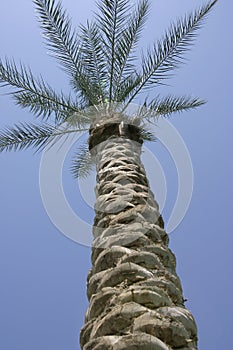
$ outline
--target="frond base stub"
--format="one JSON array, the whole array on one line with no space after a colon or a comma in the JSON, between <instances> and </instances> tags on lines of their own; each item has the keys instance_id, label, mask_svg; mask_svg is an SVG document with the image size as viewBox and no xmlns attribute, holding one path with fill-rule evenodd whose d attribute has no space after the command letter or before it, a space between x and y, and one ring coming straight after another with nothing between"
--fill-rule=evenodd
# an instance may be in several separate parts
<instances>
[{"instance_id":1,"label":"frond base stub","mask_svg":"<svg viewBox=\"0 0 233 350\"><path fill-rule=\"evenodd\" d=\"M101 125L97 124L95 126L91 127L89 132L90 134L88 142L89 146L89 150L94 156L95 152L94 149L95 149L97 145L111 138L125 138L138 142L141 146L143 142L142 135L142 131L140 127L131 124L125 123L123 121L117 122L107 122Z\"/></svg>"}]
</instances>

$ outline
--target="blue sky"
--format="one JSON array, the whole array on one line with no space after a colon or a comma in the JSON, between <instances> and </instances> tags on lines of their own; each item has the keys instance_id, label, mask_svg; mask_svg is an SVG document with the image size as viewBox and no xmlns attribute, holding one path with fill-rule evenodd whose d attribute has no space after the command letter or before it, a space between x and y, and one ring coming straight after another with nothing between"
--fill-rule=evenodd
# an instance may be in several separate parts
<instances>
[{"instance_id":1,"label":"blue sky","mask_svg":"<svg viewBox=\"0 0 233 350\"><path fill-rule=\"evenodd\" d=\"M195 111L172 117L172 122L182 136L190 152L194 171L194 189L191 204L183 221L170 236L170 245L177 258L177 269L182 282L186 304L195 317L199 331L199 350L231 349L232 345L233 304L231 296L233 291L232 266L232 252L233 236L231 230L233 188L232 183L232 163L230 154L232 147L232 47L232 2L221 0L213 10L201 31L196 44L188 54L187 64L177 71L166 90L169 93L197 95L207 100L208 104ZM1 172L0 193L1 209L0 232L0 278L1 282L0 301L0 350L51 350L80 350L78 338L88 303L85 290L87 273L90 267L90 249L68 239L55 228L46 213L40 196L39 179L40 154L34 156L32 151L0 155ZM54 61L47 54L43 44L31 0L9 0L1 5L0 38L0 57L8 56L29 64L35 74L41 73L57 90L68 89L66 77ZM152 0L151 14L142 38L142 45L146 46L161 34L171 21L202 4L202 0ZM166 175L168 195L163 214L167 222L175 200L177 191L177 174L172 160L162 146L157 143L150 148L159 160ZM77 184L68 172L69 154L63 172L64 190L71 207L85 220L91 223L94 213L80 198ZM8 96L4 96L2 89L0 96L0 128L18 121L29 121L33 118L27 111L18 109ZM95 7L95 0L63 0L64 5L72 16L75 25L90 18Z\"/></svg>"}]
</instances>

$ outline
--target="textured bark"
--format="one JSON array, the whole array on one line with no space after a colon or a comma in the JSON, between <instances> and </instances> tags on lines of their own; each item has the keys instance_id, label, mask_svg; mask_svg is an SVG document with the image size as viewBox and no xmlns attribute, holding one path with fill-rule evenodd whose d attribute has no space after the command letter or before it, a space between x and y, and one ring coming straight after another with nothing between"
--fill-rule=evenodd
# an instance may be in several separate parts
<instances>
[{"instance_id":1,"label":"textured bark","mask_svg":"<svg viewBox=\"0 0 233 350\"><path fill-rule=\"evenodd\" d=\"M194 319L184 305L180 280L176 273L176 261L174 255L168 247L168 236L164 229L163 221L160 215L158 206L150 189L143 165L140 160L141 152L141 140L137 141L126 133L118 135L116 131L108 138L104 127L91 130L90 147L96 158L97 172L96 201L95 207L96 215L93 229L92 268L88 277L87 292L90 303L86 315L85 324L81 331L80 342L83 350L155 350L181 349L186 350L197 349L197 331ZM129 133L137 134L136 126Z\"/></svg>"}]
</instances>

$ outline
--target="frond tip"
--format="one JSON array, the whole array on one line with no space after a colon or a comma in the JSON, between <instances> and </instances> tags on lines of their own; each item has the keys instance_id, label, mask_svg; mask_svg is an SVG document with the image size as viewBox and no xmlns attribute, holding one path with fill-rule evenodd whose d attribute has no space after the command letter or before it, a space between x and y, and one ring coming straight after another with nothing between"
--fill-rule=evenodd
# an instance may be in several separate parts
<instances>
[{"instance_id":1,"label":"frond tip","mask_svg":"<svg viewBox=\"0 0 233 350\"><path fill-rule=\"evenodd\" d=\"M145 113L146 119L149 120L152 118L165 117L169 117L171 114L176 113L180 113L188 110L195 109L206 103L207 102L198 98L186 96L182 96L176 97L177 96L168 95L168 96L161 98L159 96L154 99L148 103L145 102L144 107L146 104Z\"/></svg>"},{"instance_id":2,"label":"frond tip","mask_svg":"<svg viewBox=\"0 0 233 350\"><path fill-rule=\"evenodd\" d=\"M22 64L18 68L14 60L6 59L4 64L0 59L0 86L8 86L14 90L10 93L13 97L16 104L23 108L28 108L32 113L38 117L40 116L44 119L48 119L54 113L56 122L65 120L71 113L75 113L80 110L76 101L72 101L71 97L67 97L62 93L58 94L47 84L46 84L42 78L35 78L31 70Z\"/></svg>"},{"instance_id":3,"label":"frond tip","mask_svg":"<svg viewBox=\"0 0 233 350\"><path fill-rule=\"evenodd\" d=\"M38 151L42 149L49 144L52 145L56 142L61 138L66 139L69 134L74 134L80 132L87 131L76 126L72 128L68 125L62 125L58 127L52 125L46 124L40 125L29 123L21 123L12 127L6 127L4 130L0 131L0 152L13 150L14 151L27 149L31 147L35 148Z\"/></svg>"},{"instance_id":4,"label":"frond tip","mask_svg":"<svg viewBox=\"0 0 233 350\"><path fill-rule=\"evenodd\" d=\"M51 55L55 57L62 66L72 77L76 75L79 55L79 42L77 33L72 29L71 21L67 13L63 8L60 1L56 5L55 0L33 0L36 7L37 16L46 41L47 46Z\"/></svg>"},{"instance_id":5,"label":"frond tip","mask_svg":"<svg viewBox=\"0 0 233 350\"><path fill-rule=\"evenodd\" d=\"M2 131L0 131L0 152L7 151L12 151L23 150L32 147L39 149L43 147L47 142L51 136L54 130L54 127L50 125L40 125L25 123L25 124L21 123L12 127L7 127Z\"/></svg>"},{"instance_id":6,"label":"frond tip","mask_svg":"<svg viewBox=\"0 0 233 350\"><path fill-rule=\"evenodd\" d=\"M155 142L157 139L155 135L153 133L146 129L142 129L141 132L142 139L145 141L151 142Z\"/></svg>"}]
</instances>

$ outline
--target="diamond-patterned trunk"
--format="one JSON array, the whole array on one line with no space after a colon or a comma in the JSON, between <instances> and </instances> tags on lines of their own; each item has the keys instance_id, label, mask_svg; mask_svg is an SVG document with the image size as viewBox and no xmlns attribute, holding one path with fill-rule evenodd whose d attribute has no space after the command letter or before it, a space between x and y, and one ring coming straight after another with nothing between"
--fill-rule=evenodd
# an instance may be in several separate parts
<instances>
[{"instance_id":1,"label":"diamond-patterned trunk","mask_svg":"<svg viewBox=\"0 0 233 350\"><path fill-rule=\"evenodd\" d=\"M82 350L166 350L170 349L191 350L197 349L197 332L195 322L191 314L184 306L181 283L176 273L176 263L175 256L168 247L168 236L164 229L163 221L160 215L158 206L150 189L144 168L141 162L141 140L136 141L137 128L133 127L130 132L122 132L119 124L112 124L111 129L120 130L106 137L106 127L98 127L92 130L89 142L92 154L96 156L97 178L95 211L96 215L93 230L94 239L92 250L92 262L93 266L88 277L87 292L90 303L86 314L85 323L80 336ZM125 130L130 130L126 124Z\"/></svg>"}]
</instances>

